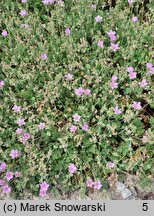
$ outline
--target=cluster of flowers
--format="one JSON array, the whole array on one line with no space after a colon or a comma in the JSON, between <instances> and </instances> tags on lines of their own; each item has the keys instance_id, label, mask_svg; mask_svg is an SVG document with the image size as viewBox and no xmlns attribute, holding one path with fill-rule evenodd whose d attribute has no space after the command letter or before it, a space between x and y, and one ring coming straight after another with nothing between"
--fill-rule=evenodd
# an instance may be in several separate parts
<instances>
[{"instance_id":1,"label":"cluster of flowers","mask_svg":"<svg viewBox=\"0 0 154 216\"><path fill-rule=\"evenodd\" d=\"M92 92L91 91L90 89L83 89L82 87L78 87L80 88L75 89L74 94L75 92L75 95L79 96L85 94L83 95L88 95Z\"/></svg>"},{"instance_id":2,"label":"cluster of flowers","mask_svg":"<svg viewBox=\"0 0 154 216\"><path fill-rule=\"evenodd\" d=\"M41 197L45 197L46 195L46 193L49 187L49 183L48 185L46 181L42 182L40 185L40 189L39 194Z\"/></svg>"},{"instance_id":3,"label":"cluster of flowers","mask_svg":"<svg viewBox=\"0 0 154 216\"><path fill-rule=\"evenodd\" d=\"M20 173L17 171L14 173L13 173L9 171L10 172L6 172L4 179L0 179L0 185L2 192L2 193L7 194L11 192L11 187L4 181L11 181L9 180L13 179L13 175L16 177L20 177ZM0 173L4 171L6 168L6 164L5 162L1 162L0 165Z\"/></svg>"},{"instance_id":4,"label":"cluster of flowers","mask_svg":"<svg viewBox=\"0 0 154 216\"><path fill-rule=\"evenodd\" d=\"M81 116L77 114L75 114L72 116L74 121L77 122L79 122L81 118ZM87 123L83 123L81 127L83 131L88 131L89 127ZM71 125L70 129L69 127L70 131L70 132L75 133L76 132L78 127L75 125Z\"/></svg>"}]
</instances>

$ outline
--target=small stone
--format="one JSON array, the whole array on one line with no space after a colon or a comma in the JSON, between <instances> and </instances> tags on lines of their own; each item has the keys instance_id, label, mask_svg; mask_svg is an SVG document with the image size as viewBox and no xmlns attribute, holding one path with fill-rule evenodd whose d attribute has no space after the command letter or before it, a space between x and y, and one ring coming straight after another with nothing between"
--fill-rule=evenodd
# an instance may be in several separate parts
<instances>
[{"instance_id":1,"label":"small stone","mask_svg":"<svg viewBox=\"0 0 154 216\"><path fill-rule=\"evenodd\" d=\"M121 193L122 198L125 199L130 198L128 197L132 196L132 193L129 189L125 188Z\"/></svg>"},{"instance_id":2,"label":"small stone","mask_svg":"<svg viewBox=\"0 0 154 216\"><path fill-rule=\"evenodd\" d=\"M118 182L116 186L117 192L121 192L127 187L122 183Z\"/></svg>"}]
</instances>

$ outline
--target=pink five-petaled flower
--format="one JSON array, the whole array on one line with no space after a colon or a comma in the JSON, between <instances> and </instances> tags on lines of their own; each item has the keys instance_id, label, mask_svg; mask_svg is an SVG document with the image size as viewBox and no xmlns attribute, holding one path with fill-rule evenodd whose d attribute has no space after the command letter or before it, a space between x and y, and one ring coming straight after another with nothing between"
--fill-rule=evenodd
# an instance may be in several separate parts
<instances>
[{"instance_id":1,"label":"pink five-petaled flower","mask_svg":"<svg viewBox=\"0 0 154 216\"><path fill-rule=\"evenodd\" d=\"M40 122L38 126L39 129L42 130L45 128L45 123Z\"/></svg>"},{"instance_id":2,"label":"pink five-petaled flower","mask_svg":"<svg viewBox=\"0 0 154 216\"><path fill-rule=\"evenodd\" d=\"M114 82L117 80L117 76L115 75L113 75L111 79L113 83Z\"/></svg>"},{"instance_id":3,"label":"pink five-petaled flower","mask_svg":"<svg viewBox=\"0 0 154 216\"><path fill-rule=\"evenodd\" d=\"M94 184L94 189L99 190L102 186L100 181L98 180L99 181L95 181Z\"/></svg>"},{"instance_id":4,"label":"pink five-petaled flower","mask_svg":"<svg viewBox=\"0 0 154 216\"><path fill-rule=\"evenodd\" d=\"M17 150L12 149L10 153L10 157L13 159L19 157L19 151Z\"/></svg>"},{"instance_id":5,"label":"pink five-petaled flower","mask_svg":"<svg viewBox=\"0 0 154 216\"><path fill-rule=\"evenodd\" d=\"M46 181L44 181L44 182L40 184L40 190L43 191L47 191L49 187L49 183L48 185Z\"/></svg>"},{"instance_id":6,"label":"pink five-petaled flower","mask_svg":"<svg viewBox=\"0 0 154 216\"><path fill-rule=\"evenodd\" d=\"M136 78L137 73L135 72L129 72L129 75L128 75L130 79L132 79Z\"/></svg>"},{"instance_id":7,"label":"pink five-petaled flower","mask_svg":"<svg viewBox=\"0 0 154 216\"><path fill-rule=\"evenodd\" d=\"M80 115L76 114L73 115L73 120L77 122L79 122L81 117Z\"/></svg>"},{"instance_id":8,"label":"pink five-petaled flower","mask_svg":"<svg viewBox=\"0 0 154 216\"><path fill-rule=\"evenodd\" d=\"M17 171L14 173L15 177L20 177L20 172Z\"/></svg>"},{"instance_id":9,"label":"pink five-petaled flower","mask_svg":"<svg viewBox=\"0 0 154 216\"><path fill-rule=\"evenodd\" d=\"M66 28L65 30L65 34L66 36L70 36L71 32L69 28Z\"/></svg>"},{"instance_id":10,"label":"pink five-petaled flower","mask_svg":"<svg viewBox=\"0 0 154 216\"><path fill-rule=\"evenodd\" d=\"M117 115L122 113L122 112L118 107L117 105L115 108L113 108L114 113L117 114Z\"/></svg>"},{"instance_id":11,"label":"pink five-petaled flower","mask_svg":"<svg viewBox=\"0 0 154 216\"><path fill-rule=\"evenodd\" d=\"M102 48L104 47L104 45L103 41L99 41L98 40L97 45Z\"/></svg>"},{"instance_id":12,"label":"pink five-petaled flower","mask_svg":"<svg viewBox=\"0 0 154 216\"><path fill-rule=\"evenodd\" d=\"M130 73L134 72L134 68L132 66L128 66L130 67L127 67L127 71Z\"/></svg>"},{"instance_id":13,"label":"pink five-petaled flower","mask_svg":"<svg viewBox=\"0 0 154 216\"><path fill-rule=\"evenodd\" d=\"M119 45L117 44L111 43L110 49L115 52L118 50L119 50Z\"/></svg>"},{"instance_id":14,"label":"pink five-petaled flower","mask_svg":"<svg viewBox=\"0 0 154 216\"><path fill-rule=\"evenodd\" d=\"M1 162L0 167L0 172L6 169L6 163L5 162Z\"/></svg>"},{"instance_id":15,"label":"pink five-petaled flower","mask_svg":"<svg viewBox=\"0 0 154 216\"><path fill-rule=\"evenodd\" d=\"M139 110L143 107L141 107L141 102L139 102L133 101L132 108L137 109L135 110Z\"/></svg>"},{"instance_id":16,"label":"pink five-petaled flower","mask_svg":"<svg viewBox=\"0 0 154 216\"><path fill-rule=\"evenodd\" d=\"M24 17L24 16L28 15L27 14L26 10L21 10L19 14L20 14L20 16Z\"/></svg>"},{"instance_id":17,"label":"pink five-petaled flower","mask_svg":"<svg viewBox=\"0 0 154 216\"><path fill-rule=\"evenodd\" d=\"M24 133L23 135L26 140L30 139L30 134L28 133Z\"/></svg>"},{"instance_id":18,"label":"pink five-petaled flower","mask_svg":"<svg viewBox=\"0 0 154 216\"><path fill-rule=\"evenodd\" d=\"M114 89L118 88L118 83L113 81L111 83L110 81L110 86L113 90Z\"/></svg>"},{"instance_id":19,"label":"pink five-petaled flower","mask_svg":"<svg viewBox=\"0 0 154 216\"><path fill-rule=\"evenodd\" d=\"M0 87L1 89L4 85L4 81L2 79L0 82Z\"/></svg>"},{"instance_id":20,"label":"pink five-petaled flower","mask_svg":"<svg viewBox=\"0 0 154 216\"><path fill-rule=\"evenodd\" d=\"M39 197L40 195L43 199L46 195L46 191L44 190L40 190L39 193Z\"/></svg>"},{"instance_id":21,"label":"pink five-petaled flower","mask_svg":"<svg viewBox=\"0 0 154 216\"><path fill-rule=\"evenodd\" d=\"M17 128L16 130L16 134L19 135L21 135L23 132L22 128Z\"/></svg>"},{"instance_id":22,"label":"pink five-petaled flower","mask_svg":"<svg viewBox=\"0 0 154 216\"><path fill-rule=\"evenodd\" d=\"M4 38L5 37L8 35L8 32L5 30L3 30L1 34Z\"/></svg>"},{"instance_id":23,"label":"pink five-petaled flower","mask_svg":"<svg viewBox=\"0 0 154 216\"><path fill-rule=\"evenodd\" d=\"M152 63L148 62L147 61L146 66L149 70L150 69L153 67Z\"/></svg>"},{"instance_id":24,"label":"pink five-petaled flower","mask_svg":"<svg viewBox=\"0 0 154 216\"><path fill-rule=\"evenodd\" d=\"M116 166L115 165L114 163L110 161L110 162L107 163L107 167L110 169L112 169Z\"/></svg>"},{"instance_id":25,"label":"pink five-petaled flower","mask_svg":"<svg viewBox=\"0 0 154 216\"><path fill-rule=\"evenodd\" d=\"M42 53L41 55L41 59L44 60L46 60L48 58L47 55L48 54Z\"/></svg>"},{"instance_id":26,"label":"pink five-petaled flower","mask_svg":"<svg viewBox=\"0 0 154 216\"><path fill-rule=\"evenodd\" d=\"M82 87L78 87L80 88L75 89L74 93L78 96L80 96L84 91Z\"/></svg>"},{"instance_id":27,"label":"pink five-petaled flower","mask_svg":"<svg viewBox=\"0 0 154 216\"><path fill-rule=\"evenodd\" d=\"M21 126L25 124L25 119L21 118L23 119L18 119L17 122L18 125Z\"/></svg>"},{"instance_id":28,"label":"pink five-petaled flower","mask_svg":"<svg viewBox=\"0 0 154 216\"><path fill-rule=\"evenodd\" d=\"M73 125L69 128L70 130L70 132L75 133L77 129L77 126Z\"/></svg>"},{"instance_id":29,"label":"pink five-petaled flower","mask_svg":"<svg viewBox=\"0 0 154 216\"><path fill-rule=\"evenodd\" d=\"M13 173L11 172L7 172L5 176L5 177L9 182L13 177Z\"/></svg>"},{"instance_id":30,"label":"pink five-petaled flower","mask_svg":"<svg viewBox=\"0 0 154 216\"><path fill-rule=\"evenodd\" d=\"M111 41L115 41L117 39L115 34L117 33L115 31L109 30L111 31L107 32L107 34L110 38Z\"/></svg>"},{"instance_id":31,"label":"pink five-petaled flower","mask_svg":"<svg viewBox=\"0 0 154 216\"><path fill-rule=\"evenodd\" d=\"M65 74L65 79L69 81L73 79L73 75L69 73L67 74Z\"/></svg>"},{"instance_id":32,"label":"pink five-petaled flower","mask_svg":"<svg viewBox=\"0 0 154 216\"><path fill-rule=\"evenodd\" d=\"M102 17L98 15L98 16L95 17L95 21L97 22L101 22L102 21Z\"/></svg>"},{"instance_id":33,"label":"pink five-petaled flower","mask_svg":"<svg viewBox=\"0 0 154 216\"><path fill-rule=\"evenodd\" d=\"M2 188L2 193L6 193L6 194L11 192L11 187L8 187L10 186L6 184L6 186L5 184Z\"/></svg>"},{"instance_id":34,"label":"pink five-petaled flower","mask_svg":"<svg viewBox=\"0 0 154 216\"><path fill-rule=\"evenodd\" d=\"M92 179L91 178L86 181L86 186L92 188L94 183Z\"/></svg>"},{"instance_id":35,"label":"pink five-petaled flower","mask_svg":"<svg viewBox=\"0 0 154 216\"><path fill-rule=\"evenodd\" d=\"M85 95L89 95L91 92L91 90L89 89L85 89L84 92Z\"/></svg>"},{"instance_id":36,"label":"pink five-petaled flower","mask_svg":"<svg viewBox=\"0 0 154 216\"><path fill-rule=\"evenodd\" d=\"M130 5L134 3L135 0L128 0L128 2Z\"/></svg>"},{"instance_id":37,"label":"pink five-petaled flower","mask_svg":"<svg viewBox=\"0 0 154 216\"><path fill-rule=\"evenodd\" d=\"M91 9L95 10L96 9L96 5L94 4L92 4L91 7Z\"/></svg>"},{"instance_id":38,"label":"pink five-petaled flower","mask_svg":"<svg viewBox=\"0 0 154 216\"><path fill-rule=\"evenodd\" d=\"M14 105L12 109L14 112L20 112L21 107L16 105Z\"/></svg>"},{"instance_id":39,"label":"pink five-petaled flower","mask_svg":"<svg viewBox=\"0 0 154 216\"><path fill-rule=\"evenodd\" d=\"M82 130L84 131L88 131L89 127L88 124L84 123L82 126Z\"/></svg>"},{"instance_id":40,"label":"pink five-petaled flower","mask_svg":"<svg viewBox=\"0 0 154 216\"><path fill-rule=\"evenodd\" d=\"M148 84L146 79L143 79L142 81L138 83L143 89L147 84Z\"/></svg>"},{"instance_id":41,"label":"pink five-petaled flower","mask_svg":"<svg viewBox=\"0 0 154 216\"><path fill-rule=\"evenodd\" d=\"M6 182L2 179L0 179L0 186L4 185L5 183Z\"/></svg>"},{"instance_id":42,"label":"pink five-petaled flower","mask_svg":"<svg viewBox=\"0 0 154 216\"><path fill-rule=\"evenodd\" d=\"M132 22L134 22L134 23L138 21L138 18L136 17L132 17Z\"/></svg>"},{"instance_id":43,"label":"pink five-petaled flower","mask_svg":"<svg viewBox=\"0 0 154 216\"><path fill-rule=\"evenodd\" d=\"M77 169L75 165L71 163L68 167L69 174L70 173L72 173L73 174L76 170Z\"/></svg>"}]
</instances>

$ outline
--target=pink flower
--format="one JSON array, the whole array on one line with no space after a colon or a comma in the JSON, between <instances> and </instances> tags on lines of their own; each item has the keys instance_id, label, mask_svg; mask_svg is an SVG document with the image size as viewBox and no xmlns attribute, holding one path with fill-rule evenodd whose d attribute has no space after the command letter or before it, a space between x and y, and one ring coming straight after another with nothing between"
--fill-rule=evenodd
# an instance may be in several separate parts
<instances>
[{"instance_id":1,"label":"pink flower","mask_svg":"<svg viewBox=\"0 0 154 216\"><path fill-rule=\"evenodd\" d=\"M0 87L1 89L4 85L4 81L1 80L0 83Z\"/></svg>"},{"instance_id":2,"label":"pink flower","mask_svg":"<svg viewBox=\"0 0 154 216\"><path fill-rule=\"evenodd\" d=\"M42 0L42 2L44 5L48 5L49 4L49 0Z\"/></svg>"},{"instance_id":3,"label":"pink flower","mask_svg":"<svg viewBox=\"0 0 154 216\"><path fill-rule=\"evenodd\" d=\"M28 133L24 133L23 136L25 139L26 140L30 139L30 134Z\"/></svg>"},{"instance_id":4,"label":"pink flower","mask_svg":"<svg viewBox=\"0 0 154 216\"><path fill-rule=\"evenodd\" d=\"M11 172L7 172L5 176L5 177L9 182L13 177L13 173Z\"/></svg>"},{"instance_id":5,"label":"pink flower","mask_svg":"<svg viewBox=\"0 0 154 216\"><path fill-rule=\"evenodd\" d=\"M128 2L130 5L134 3L135 0L128 0Z\"/></svg>"},{"instance_id":6,"label":"pink flower","mask_svg":"<svg viewBox=\"0 0 154 216\"><path fill-rule=\"evenodd\" d=\"M132 105L132 109L133 108L137 110L139 110L143 107L141 107L141 102L138 102L134 101Z\"/></svg>"},{"instance_id":7,"label":"pink flower","mask_svg":"<svg viewBox=\"0 0 154 216\"><path fill-rule=\"evenodd\" d=\"M143 79L142 81L138 83L143 89L147 84L148 84L146 79Z\"/></svg>"},{"instance_id":8,"label":"pink flower","mask_svg":"<svg viewBox=\"0 0 154 216\"><path fill-rule=\"evenodd\" d=\"M40 190L43 191L47 191L49 187L49 183L48 185L46 181L44 181L44 182L40 184Z\"/></svg>"},{"instance_id":9,"label":"pink flower","mask_svg":"<svg viewBox=\"0 0 154 216\"><path fill-rule=\"evenodd\" d=\"M45 128L45 123L40 122L38 126L39 129L42 130Z\"/></svg>"},{"instance_id":10,"label":"pink flower","mask_svg":"<svg viewBox=\"0 0 154 216\"><path fill-rule=\"evenodd\" d=\"M113 75L111 79L113 83L114 82L117 80L117 76L115 75Z\"/></svg>"},{"instance_id":11,"label":"pink flower","mask_svg":"<svg viewBox=\"0 0 154 216\"><path fill-rule=\"evenodd\" d=\"M138 73L135 72L130 72L128 76L129 76L130 79L132 79L136 78L136 74Z\"/></svg>"},{"instance_id":12,"label":"pink flower","mask_svg":"<svg viewBox=\"0 0 154 216\"><path fill-rule=\"evenodd\" d=\"M110 35L110 40L113 41L114 41L118 38L114 35L112 35L111 37Z\"/></svg>"},{"instance_id":13,"label":"pink flower","mask_svg":"<svg viewBox=\"0 0 154 216\"><path fill-rule=\"evenodd\" d=\"M48 54L42 53L41 55L41 59L44 60L46 60L48 58L47 55Z\"/></svg>"},{"instance_id":14,"label":"pink flower","mask_svg":"<svg viewBox=\"0 0 154 216\"><path fill-rule=\"evenodd\" d=\"M136 17L132 17L132 22L134 22L134 23L138 21L138 18Z\"/></svg>"},{"instance_id":15,"label":"pink flower","mask_svg":"<svg viewBox=\"0 0 154 216\"><path fill-rule=\"evenodd\" d=\"M94 183L91 178L86 181L86 186L92 188Z\"/></svg>"},{"instance_id":16,"label":"pink flower","mask_svg":"<svg viewBox=\"0 0 154 216\"><path fill-rule=\"evenodd\" d=\"M147 62L146 65L147 68L150 69L154 66L149 62Z\"/></svg>"},{"instance_id":17,"label":"pink flower","mask_svg":"<svg viewBox=\"0 0 154 216\"><path fill-rule=\"evenodd\" d=\"M46 196L46 191L42 190L40 190L39 195L40 196L43 198Z\"/></svg>"},{"instance_id":18,"label":"pink flower","mask_svg":"<svg viewBox=\"0 0 154 216\"><path fill-rule=\"evenodd\" d=\"M10 153L10 157L13 159L19 157L19 151L17 150L12 149Z\"/></svg>"},{"instance_id":19,"label":"pink flower","mask_svg":"<svg viewBox=\"0 0 154 216\"><path fill-rule=\"evenodd\" d=\"M20 112L21 107L16 105L14 105L12 109L14 112Z\"/></svg>"},{"instance_id":20,"label":"pink flower","mask_svg":"<svg viewBox=\"0 0 154 216\"><path fill-rule=\"evenodd\" d=\"M76 114L73 115L73 120L77 122L79 122L81 117L80 115Z\"/></svg>"},{"instance_id":21,"label":"pink flower","mask_svg":"<svg viewBox=\"0 0 154 216\"><path fill-rule=\"evenodd\" d=\"M91 7L91 9L95 10L96 9L96 5L94 4L92 4Z\"/></svg>"},{"instance_id":22,"label":"pink flower","mask_svg":"<svg viewBox=\"0 0 154 216\"><path fill-rule=\"evenodd\" d=\"M73 125L69 128L70 130L70 132L75 133L77 129L77 126Z\"/></svg>"},{"instance_id":23,"label":"pink flower","mask_svg":"<svg viewBox=\"0 0 154 216\"><path fill-rule=\"evenodd\" d=\"M108 162L107 165L107 166L109 169L113 169L115 166L116 165L112 162Z\"/></svg>"},{"instance_id":24,"label":"pink flower","mask_svg":"<svg viewBox=\"0 0 154 216\"><path fill-rule=\"evenodd\" d=\"M108 32L107 31L107 35L110 36L108 37L115 36L116 32L111 30Z\"/></svg>"},{"instance_id":25,"label":"pink flower","mask_svg":"<svg viewBox=\"0 0 154 216\"><path fill-rule=\"evenodd\" d=\"M0 186L2 186L6 183L5 182L3 179L0 179Z\"/></svg>"},{"instance_id":26,"label":"pink flower","mask_svg":"<svg viewBox=\"0 0 154 216\"><path fill-rule=\"evenodd\" d=\"M82 87L77 88L79 89L75 89L74 93L78 96L80 96L84 91Z\"/></svg>"},{"instance_id":27,"label":"pink flower","mask_svg":"<svg viewBox=\"0 0 154 216\"><path fill-rule=\"evenodd\" d=\"M11 191L11 187L8 187L10 186L6 184L6 186L5 184L2 188L2 193L10 193Z\"/></svg>"},{"instance_id":28,"label":"pink flower","mask_svg":"<svg viewBox=\"0 0 154 216\"><path fill-rule=\"evenodd\" d=\"M85 89L84 92L85 95L89 95L91 92L91 90L89 89Z\"/></svg>"},{"instance_id":29,"label":"pink flower","mask_svg":"<svg viewBox=\"0 0 154 216\"><path fill-rule=\"evenodd\" d=\"M117 114L117 115L122 113L122 112L118 107L117 105L115 108L113 108L115 114Z\"/></svg>"},{"instance_id":30,"label":"pink flower","mask_svg":"<svg viewBox=\"0 0 154 216\"><path fill-rule=\"evenodd\" d=\"M99 16L95 17L95 21L97 22L101 22L102 21L102 17L98 15Z\"/></svg>"},{"instance_id":31,"label":"pink flower","mask_svg":"<svg viewBox=\"0 0 154 216\"><path fill-rule=\"evenodd\" d=\"M103 42L104 41L99 41L98 40L97 45L102 48L104 47Z\"/></svg>"},{"instance_id":32,"label":"pink flower","mask_svg":"<svg viewBox=\"0 0 154 216\"><path fill-rule=\"evenodd\" d=\"M149 71L149 74L154 74L154 67L151 67Z\"/></svg>"},{"instance_id":33,"label":"pink flower","mask_svg":"<svg viewBox=\"0 0 154 216\"><path fill-rule=\"evenodd\" d=\"M19 140L24 144L25 144L27 140L24 136Z\"/></svg>"},{"instance_id":34,"label":"pink flower","mask_svg":"<svg viewBox=\"0 0 154 216\"><path fill-rule=\"evenodd\" d=\"M119 49L119 45L117 44L111 43L110 49L115 52L116 51Z\"/></svg>"},{"instance_id":35,"label":"pink flower","mask_svg":"<svg viewBox=\"0 0 154 216\"><path fill-rule=\"evenodd\" d=\"M69 174L70 173L74 173L76 170L77 169L75 165L71 163L68 167Z\"/></svg>"},{"instance_id":36,"label":"pink flower","mask_svg":"<svg viewBox=\"0 0 154 216\"><path fill-rule=\"evenodd\" d=\"M148 142L147 134L146 136L145 134L142 138L142 143L144 143Z\"/></svg>"},{"instance_id":37,"label":"pink flower","mask_svg":"<svg viewBox=\"0 0 154 216\"><path fill-rule=\"evenodd\" d=\"M0 167L0 172L1 172L6 169L6 163L5 162L1 162Z\"/></svg>"},{"instance_id":38,"label":"pink flower","mask_svg":"<svg viewBox=\"0 0 154 216\"><path fill-rule=\"evenodd\" d=\"M82 130L84 131L88 131L89 127L85 122L82 126Z\"/></svg>"},{"instance_id":39,"label":"pink flower","mask_svg":"<svg viewBox=\"0 0 154 216\"><path fill-rule=\"evenodd\" d=\"M16 134L19 135L21 135L23 132L22 128L17 128L16 130Z\"/></svg>"},{"instance_id":40,"label":"pink flower","mask_svg":"<svg viewBox=\"0 0 154 216\"><path fill-rule=\"evenodd\" d=\"M49 4L52 4L56 1L54 0L48 0L49 2Z\"/></svg>"},{"instance_id":41,"label":"pink flower","mask_svg":"<svg viewBox=\"0 0 154 216\"><path fill-rule=\"evenodd\" d=\"M21 0L21 3L26 3L28 1L26 0Z\"/></svg>"},{"instance_id":42,"label":"pink flower","mask_svg":"<svg viewBox=\"0 0 154 216\"><path fill-rule=\"evenodd\" d=\"M113 90L114 89L118 88L118 83L116 82L112 82L114 81L110 82L110 86Z\"/></svg>"},{"instance_id":43,"label":"pink flower","mask_svg":"<svg viewBox=\"0 0 154 216\"><path fill-rule=\"evenodd\" d=\"M1 34L4 38L5 37L8 35L8 32L5 30L3 30Z\"/></svg>"},{"instance_id":44,"label":"pink flower","mask_svg":"<svg viewBox=\"0 0 154 216\"><path fill-rule=\"evenodd\" d=\"M17 122L18 125L21 126L25 124L25 119L18 119Z\"/></svg>"},{"instance_id":45,"label":"pink flower","mask_svg":"<svg viewBox=\"0 0 154 216\"><path fill-rule=\"evenodd\" d=\"M94 189L99 190L102 186L100 181L98 180L99 181L95 181L94 184Z\"/></svg>"},{"instance_id":46,"label":"pink flower","mask_svg":"<svg viewBox=\"0 0 154 216\"><path fill-rule=\"evenodd\" d=\"M17 171L14 173L15 177L20 177L20 172Z\"/></svg>"},{"instance_id":47,"label":"pink flower","mask_svg":"<svg viewBox=\"0 0 154 216\"><path fill-rule=\"evenodd\" d=\"M65 79L68 80L68 81L73 79L73 75L69 73L65 75Z\"/></svg>"},{"instance_id":48,"label":"pink flower","mask_svg":"<svg viewBox=\"0 0 154 216\"><path fill-rule=\"evenodd\" d=\"M66 28L65 30L65 34L66 36L70 36L71 33L69 28Z\"/></svg>"},{"instance_id":49,"label":"pink flower","mask_svg":"<svg viewBox=\"0 0 154 216\"><path fill-rule=\"evenodd\" d=\"M20 14L20 16L24 17L24 16L28 15L27 14L26 10L21 10L19 14Z\"/></svg>"},{"instance_id":50,"label":"pink flower","mask_svg":"<svg viewBox=\"0 0 154 216\"><path fill-rule=\"evenodd\" d=\"M132 66L128 66L130 67L127 67L127 71L130 73L134 72L134 68Z\"/></svg>"}]
</instances>

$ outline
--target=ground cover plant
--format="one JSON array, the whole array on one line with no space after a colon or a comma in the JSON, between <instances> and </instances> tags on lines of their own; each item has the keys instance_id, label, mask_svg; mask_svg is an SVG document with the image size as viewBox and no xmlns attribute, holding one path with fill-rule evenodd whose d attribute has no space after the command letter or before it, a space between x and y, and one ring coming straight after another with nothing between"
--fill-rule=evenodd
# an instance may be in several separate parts
<instances>
[{"instance_id":1,"label":"ground cover plant","mask_svg":"<svg viewBox=\"0 0 154 216\"><path fill-rule=\"evenodd\" d=\"M140 175L141 181L146 184L152 180L153 176L154 113L154 25L154 0L120 0L114 1L104 0L69 0L63 1L59 0L1 0L0 6L1 10L0 21L0 57L1 61L0 84L1 111L0 144L0 193L4 195L11 194L12 197L19 198L24 197L25 190L45 198L47 192L55 193L57 189L68 192L81 187L83 192L87 190L101 190L107 188L112 178L117 175L122 178L126 173Z\"/></svg>"}]
</instances>

